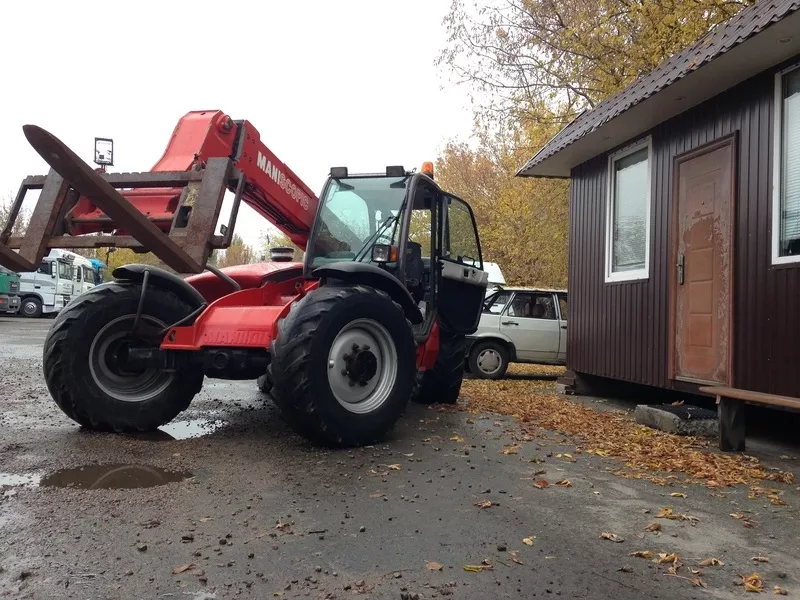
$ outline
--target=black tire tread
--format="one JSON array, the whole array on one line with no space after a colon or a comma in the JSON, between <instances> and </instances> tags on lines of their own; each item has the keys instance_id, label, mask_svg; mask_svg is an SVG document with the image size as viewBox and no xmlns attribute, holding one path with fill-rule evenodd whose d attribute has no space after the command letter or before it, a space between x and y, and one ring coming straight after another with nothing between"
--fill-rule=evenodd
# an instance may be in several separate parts
<instances>
[{"instance_id":1,"label":"black tire tread","mask_svg":"<svg viewBox=\"0 0 800 600\"><path fill-rule=\"evenodd\" d=\"M80 295L59 313L49 331L43 347L43 367L46 384L55 402L68 417L89 429L122 433L147 431L170 421L189 406L190 402L202 387L203 377L186 373L179 375L173 384L162 394L168 401L143 403L134 417L125 418L120 415L101 414L88 400L96 400L96 394L101 390L90 390L78 385L69 364L76 340L70 339L78 335L94 312L101 310L104 303L115 305L126 295L139 295L140 285L127 282L111 282L96 287ZM149 294L159 293L159 303L167 305L168 309L187 314L191 310L174 293L158 288L148 289Z\"/></svg>"},{"instance_id":2,"label":"black tire tread","mask_svg":"<svg viewBox=\"0 0 800 600\"><path fill-rule=\"evenodd\" d=\"M466 351L466 338L462 335L452 334L441 329L439 351L434 368L418 374L418 388L413 398L415 402L425 404L439 403L444 404L455 404L459 397L464 374Z\"/></svg>"},{"instance_id":3,"label":"black tire tread","mask_svg":"<svg viewBox=\"0 0 800 600\"><path fill-rule=\"evenodd\" d=\"M356 446L378 442L378 438L365 438L359 433L344 434L330 431L329 426L315 408L311 391L311 374L308 367L311 356L311 347L317 330L330 311L347 297L358 294L378 296L387 301L405 322L408 330L408 343L413 344L410 323L406 320L401 306L395 302L384 292L368 286L355 285L344 287L324 287L314 291L302 301L291 306L289 315L278 322L278 334L270 347L271 362L267 370L273 381L273 398L286 422L298 433L315 442L340 446Z\"/></svg>"}]
</instances>

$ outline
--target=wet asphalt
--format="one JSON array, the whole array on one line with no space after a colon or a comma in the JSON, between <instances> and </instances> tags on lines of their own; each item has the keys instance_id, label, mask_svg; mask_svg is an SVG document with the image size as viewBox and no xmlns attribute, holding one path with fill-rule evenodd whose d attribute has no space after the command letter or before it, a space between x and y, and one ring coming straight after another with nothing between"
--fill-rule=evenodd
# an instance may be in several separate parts
<instances>
[{"instance_id":1,"label":"wet asphalt","mask_svg":"<svg viewBox=\"0 0 800 600\"><path fill-rule=\"evenodd\" d=\"M128 436L83 432L51 401L41 375L41 345L51 320L0 319L0 598L190 598L472 598L739 598L745 595L737 576L759 571L771 596L774 584L800 597L800 527L797 520L800 493L795 486L783 486L788 507L774 507L764 500L748 500L746 487L716 498L703 487L687 486L685 500L669 497L675 489L618 478L608 472L617 462L577 452L571 441L546 430L523 442L519 454L501 455L503 446L522 439L513 420L455 410L411 406L390 438L379 446L350 450L331 450L312 445L289 431L254 382L207 381L203 390L187 411L154 435ZM667 573L667 567L629 554L638 550L679 554L687 566L709 557L721 558L725 566L702 569L703 589ZM697 523L664 521L661 533L643 531L665 505L697 517ZM572 487L534 488L531 477L542 469L551 482L568 479ZM759 522L758 528L746 529L729 514L742 509ZM621 543L600 539L603 532L616 533ZM560 453L573 453L575 462L556 457ZM753 556L768 556L769 563L754 563Z\"/></svg>"}]
</instances>

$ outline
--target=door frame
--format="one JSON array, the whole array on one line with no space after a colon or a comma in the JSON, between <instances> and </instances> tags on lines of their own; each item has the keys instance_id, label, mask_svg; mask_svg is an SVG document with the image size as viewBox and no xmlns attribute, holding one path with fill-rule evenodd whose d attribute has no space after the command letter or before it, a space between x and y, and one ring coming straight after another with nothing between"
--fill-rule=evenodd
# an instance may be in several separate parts
<instances>
[{"instance_id":1,"label":"door frame","mask_svg":"<svg viewBox=\"0 0 800 600\"><path fill-rule=\"evenodd\" d=\"M732 133L718 138L708 143L673 157L672 207L669 222L670 229L668 283L669 296L668 335L669 346L668 353L668 377L673 382L708 384L710 382L700 381L685 377L679 377L676 372L677 368L675 359L676 347L677 274L677 253L679 242L679 220L680 210L679 201L680 181L679 177L680 167L683 163L728 146L731 150L731 182L729 247L728 308L728 343L727 360L728 386L733 386L735 381L734 360L735 330L734 332L735 288L735 273L736 261L735 240L738 199L739 163L739 133L737 129ZM722 385L713 382L712 385Z\"/></svg>"}]
</instances>

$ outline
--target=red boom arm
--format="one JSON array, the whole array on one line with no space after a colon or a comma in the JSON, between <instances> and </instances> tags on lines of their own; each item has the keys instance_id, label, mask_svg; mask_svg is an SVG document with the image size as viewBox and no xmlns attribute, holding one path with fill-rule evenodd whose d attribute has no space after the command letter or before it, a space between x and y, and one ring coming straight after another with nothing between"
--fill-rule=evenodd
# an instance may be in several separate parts
<instances>
[{"instance_id":1,"label":"red boom arm","mask_svg":"<svg viewBox=\"0 0 800 600\"><path fill-rule=\"evenodd\" d=\"M234 121L221 111L194 111L185 115L176 125L166 150L150 172L188 171L204 165L211 158L230 158L247 179L241 199L283 232L299 247L305 247L318 204L316 196L261 140L258 130L248 121ZM164 232L170 231L183 188L138 188L121 191L122 195ZM69 234L74 235L102 232L122 235L128 232L114 224L90 199L82 197L67 216Z\"/></svg>"}]
</instances>

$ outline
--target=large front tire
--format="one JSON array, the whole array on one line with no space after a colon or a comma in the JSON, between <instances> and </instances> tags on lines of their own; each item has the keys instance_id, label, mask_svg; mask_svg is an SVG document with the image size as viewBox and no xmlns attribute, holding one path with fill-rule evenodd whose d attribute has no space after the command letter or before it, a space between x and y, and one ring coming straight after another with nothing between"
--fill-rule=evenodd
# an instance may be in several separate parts
<instances>
[{"instance_id":1,"label":"large front tire","mask_svg":"<svg viewBox=\"0 0 800 600\"><path fill-rule=\"evenodd\" d=\"M269 368L273 382L272 395L283 416L296 432L315 441L341 446L360 446L381 441L402 414L412 393L416 363L416 348L410 327L401 308L384 292L365 286L325 287L313 291L292 306L286 318L279 322L278 335L271 348L272 361Z\"/></svg>"},{"instance_id":2,"label":"large front tire","mask_svg":"<svg viewBox=\"0 0 800 600\"><path fill-rule=\"evenodd\" d=\"M44 344L43 366L47 387L55 401L65 414L85 428L123 433L149 431L169 422L187 407L202 385L203 375L199 370L160 371L154 368L132 371L126 369L122 356L131 345L147 345L141 337L131 338L130 331L135 319L142 286L137 283L115 282L98 286L82 294L60 312L49 332ZM141 320L143 330L156 331L177 321L191 312L191 308L170 292L152 285L147 287Z\"/></svg>"},{"instance_id":3,"label":"large front tire","mask_svg":"<svg viewBox=\"0 0 800 600\"><path fill-rule=\"evenodd\" d=\"M439 352L433 368L418 375L418 389L413 399L416 402L424 404L440 403L445 404L455 404L459 397L465 368L466 352L466 341L464 335L451 334L442 330L440 333Z\"/></svg>"}]
</instances>

